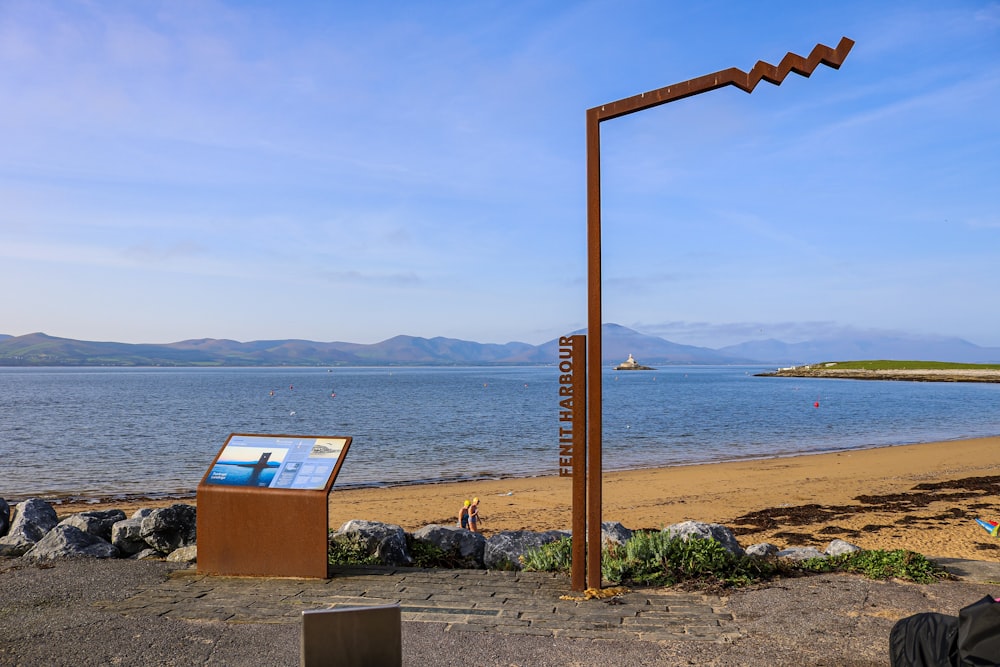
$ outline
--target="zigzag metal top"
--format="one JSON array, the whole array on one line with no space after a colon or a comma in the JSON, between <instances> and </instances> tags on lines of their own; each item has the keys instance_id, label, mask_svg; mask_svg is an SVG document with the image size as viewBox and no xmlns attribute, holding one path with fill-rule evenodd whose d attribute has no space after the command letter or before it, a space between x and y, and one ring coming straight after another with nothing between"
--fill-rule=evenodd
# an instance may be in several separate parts
<instances>
[{"instance_id":1,"label":"zigzag metal top","mask_svg":"<svg viewBox=\"0 0 1000 667\"><path fill-rule=\"evenodd\" d=\"M856 42L843 36L835 50L820 43L814 47L807 59L789 51L782 59L779 65L775 66L759 60L748 73L734 67L676 84L626 98L590 109L587 113L596 115L597 122L618 117L732 84L750 94L762 79L779 86L791 71L808 78L821 63L838 70Z\"/></svg>"}]
</instances>

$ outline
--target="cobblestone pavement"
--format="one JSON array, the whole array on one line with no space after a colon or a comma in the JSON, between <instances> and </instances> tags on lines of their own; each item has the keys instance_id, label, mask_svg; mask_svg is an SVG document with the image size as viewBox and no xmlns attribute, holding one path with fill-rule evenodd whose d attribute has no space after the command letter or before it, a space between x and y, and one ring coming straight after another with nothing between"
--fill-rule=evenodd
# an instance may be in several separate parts
<instances>
[{"instance_id":1,"label":"cobblestone pavement","mask_svg":"<svg viewBox=\"0 0 1000 667\"><path fill-rule=\"evenodd\" d=\"M336 571L330 580L211 577L169 562L108 559L75 559L35 565L17 559L0 562L0 664L20 667L138 665L153 667L185 665L298 665L301 641L300 611L340 605L399 603L408 622L402 623L403 667L468 667L620 665L624 667L674 667L678 665L800 667L888 667L888 636L897 619L929 611L955 616L961 608L988 595L1000 596L1000 562L939 559L958 579L925 584L872 580L858 575L824 574L774 580L763 586L732 590L724 598L660 589L639 589L608 600L561 600L569 589L568 578L549 574L379 568Z\"/></svg>"},{"instance_id":2,"label":"cobblestone pavement","mask_svg":"<svg viewBox=\"0 0 1000 667\"><path fill-rule=\"evenodd\" d=\"M451 632L500 632L513 635L535 635L557 637L648 641L685 640L728 642L740 636L735 620L721 597L653 589L627 590L613 597L601 599L561 599L572 594L567 576L547 573L468 570L426 570L414 568L336 568L328 580L208 576L192 570L176 570L164 583L141 591L122 601L97 603L101 608L128 616L154 615L167 618L244 623L298 623L304 610L399 603L403 621L444 623Z\"/></svg>"}]
</instances>

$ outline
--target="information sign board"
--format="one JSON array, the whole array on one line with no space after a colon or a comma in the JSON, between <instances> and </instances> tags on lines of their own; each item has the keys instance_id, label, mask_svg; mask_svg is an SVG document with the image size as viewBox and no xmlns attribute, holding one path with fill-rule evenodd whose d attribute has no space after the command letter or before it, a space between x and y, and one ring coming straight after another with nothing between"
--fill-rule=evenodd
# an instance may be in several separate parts
<instances>
[{"instance_id":1,"label":"information sign board","mask_svg":"<svg viewBox=\"0 0 1000 667\"><path fill-rule=\"evenodd\" d=\"M260 576L288 576L325 578L327 574L328 496L352 441L351 437L254 434L231 434L204 475L197 492L198 570L208 574Z\"/></svg>"}]
</instances>

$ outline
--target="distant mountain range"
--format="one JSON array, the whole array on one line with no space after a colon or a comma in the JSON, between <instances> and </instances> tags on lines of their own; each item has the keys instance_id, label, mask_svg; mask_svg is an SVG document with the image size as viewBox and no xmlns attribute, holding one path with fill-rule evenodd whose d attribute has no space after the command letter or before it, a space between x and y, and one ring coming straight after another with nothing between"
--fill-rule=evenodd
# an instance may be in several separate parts
<instances>
[{"instance_id":1,"label":"distant mountain range","mask_svg":"<svg viewBox=\"0 0 1000 667\"><path fill-rule=\"evenodd\" d=\"M489 344L440 337L426 338L400 335L378 343L317 342L297 339L243 342L221 339L195 339L166 344L139 344L81 341L36 333L20 336L0 335L0 366L343 366L392 365L522 365L554 363L558 358L558 338L539 345L517 342ZM606 364L624 361L630 354L644 365L717 365L758 364L794 365L820 362L868 359L927 360L973 363L1000 363L1000 347L980 347L959 338L924 338L882 335L866 335L793 343L775 340L753 341L717 349L679 344L614 324L602 326L602 355Z\"/></svg>"}]
</instances>

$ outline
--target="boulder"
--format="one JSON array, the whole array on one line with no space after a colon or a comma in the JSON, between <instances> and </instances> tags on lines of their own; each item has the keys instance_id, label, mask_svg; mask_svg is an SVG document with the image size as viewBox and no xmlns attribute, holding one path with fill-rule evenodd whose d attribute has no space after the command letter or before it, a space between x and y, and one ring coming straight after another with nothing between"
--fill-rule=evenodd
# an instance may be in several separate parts
<instances>
[{"instance_id":1,"label":"boulder","mask_svg":"<svg viewBox=\"0 0 1000 667\"><path fill-rule=\"evenodd\" d=\"M522 569L521 557L530 549L536 549L546 544L571 536L571 532L557 530L538 532L518 530L520 531L504 531L490 536L486 541L483 561L486 569L501 570Z\"/></svg>"},{"instance_id":2,"label":"boulder","mask_svg":"<svg viewBox=\"0 0 1000 667\"><path fill-rule=\"evenodd\" d=\"M164 554L155 549L151 548L147 547L137 553L130 555L129 558L133 560L160 560L164 559Z\"/></svg>"},{"instance_id":3,"label":"boulder","mask_svg":"<svg viewBox=\"0 0 1000 667\"><path fill-rule=\"evenodd\" d=\"M112 525L111 529L110 542L125 556L137 554L150 547L142 537L142 519L153 510L148 510L145 515L119 521Z\"/></svg>"},{"instance_id":4,"label":"boulder","mask_svg":"<svg viewBox=\"0 0 1000 667\"><path fill-rule=\"evenodd\" d=\"M182 547L171 552L165 559L169 562L188 563L188 564L197 562L197 545L189 545L191 546Z\"/></svg>"},{"instance_id":5,"label":"boulder","mask_svg":"<svg viewBox=\"0 0 1000 667\"><path fill-rule=\"evenodd\" d=\"M486 544L486 538L480 533L457 527L432 524L423 527L413 533L413 540L428 543L443 551L447 559L453 562L455 567L470 569L482 569L484 565L484 555Z\"/></svg>"},{"instance_id":6,"label":"boulder","mask_svg":"<svg viewBox=\"0 0 1000 667\"><path fill-rule=\"evenodd\" d=\"M699 522L690 520L668 526L662 530L671 537L678 537L685 540L693 538L700 539L713 539L720 543L725 549L738 556L742 556L745 552L736 539L734 533L728 528L719 524Z\"/></svg>"},{"instance_id":7,"label":"boulder","mask_svg":"<svg viewBox=\"0 0 1000 667\"><path fill-rule=\"evenodd\" d=\"M791 560L806 560L812 558L824 558L825 554L813 547L794 547L780 550L775 556Z\"/></svg>"},{"instance_id":8,"label":"boulder","mask_svg":"<svg viewBox=\"0 0 1000 667\"><path fill-rule=\"evenodd\" d=\"M765 542L752 545L746 548L745 552L747 556L759 558L767 558L776 556L780 550L776 545Z\"/></svg>"},{"instance_id":9,"label":"boulder","mask_svg":"<svg viewBox=\"0 0 1000 667\"><path fill-rule=\"evenodd\" d=\"M193 505L181 504L175 504L168 507L155 509L143 518L140 525L140 536L151 547L163 553L169 553L181 547L189 546L196 543L196 509Z\"/></svg>"},{"instance_id":10,"label":"boulder","mask_svg":"<svg viewBox=\"0 0 1000 667\"><path fill-rule=\"evenodd\" d=\"M825 555L830 556L834 556L861 551L862 549L857 546L838 538L832 540L824 552Z\"/></svg>"},{"instance_id":11,"label":"boulder","mask_svg":"<svg viewBox=\"0 0 1000 667\"><path fill-rule=\"evenodd\" d=\"M26 552L24 556L25 560L38 562L75 557L106 558L116 558L119 554L118 550L110 543L96 536L86 532L73 525L61 524L56 526Z\"/></svg>"},{"instance_id":12,"label":"boulder","mask_svg":"<svg viewBox=\"0 0 1000 667\"><path fill-rule=\"evenodd\" d=\"M602 545L606 545L610 543L623 544L629 540L633 536L633 531L625 527L619 522L603 522L601 525L601 541Z\"/></svg>"},{"instance_id":13,"label":"boulder","mask_svg":"<svg viewBox=\"0 0 1000 667\"><path fill-rule=\"evenodd\" d=\"M0 498L0 537L5 536L10 526L10 509L9 505L5 499Z\"/></svg>"},{"instance_id":14,"label":"boulder","mask_svg":"<svg viewBox=\"0 0 1000 667\"><path fill-rule=\"evenodd\" d=\"M71 515L62 521L59 525L71 525L85 532L110 542L112 527L115 523L125 520L125 513L117 508L112 510L87 511Z\"/></svg>"},{"instance_id":15,"label":"boulder","mask_svg":"<svg viewBox=\"0 0 1000 667\"><path fill-rule=\"evenodd\" d=\"M0 538L0 555L8 557L20 556L24 554L58 524L58 518L55 511L50 504L39 498L31 498L16 505L14 517L6 536Z\"/></svg>"},{"instance_id":16,"label":"boulder","mask_svg":"<svg viewBox=\"0 0 1000 667\"><path fill-rule=\"evenodd\" d=\"M413 560L408 550L405 533L400 526L362 520L352 520L345 523L336 531L330 535L330 542L349 542L359 545L366 553L376 556L380 563L387 565L401 565L408 566L413 564Z\"/></svg>"}]
</instances>

